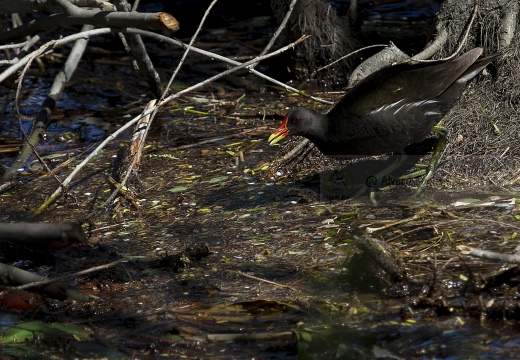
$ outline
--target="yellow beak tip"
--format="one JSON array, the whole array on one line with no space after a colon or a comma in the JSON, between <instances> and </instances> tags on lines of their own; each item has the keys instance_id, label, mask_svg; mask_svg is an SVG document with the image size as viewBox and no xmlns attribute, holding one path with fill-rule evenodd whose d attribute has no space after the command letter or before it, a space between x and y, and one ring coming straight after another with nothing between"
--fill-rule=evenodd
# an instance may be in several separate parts
<instances>
[{"instance_id":1,"label":"yellow beak tip","mask_svg":"<svg viewBox=\"0 0 520 360\"><path fill-rule=\"evenodd\" d=\"M276 144L286 136L284 134L274 133L268 138L269 145L271 146Z\"/></svg>"}]
</instances>

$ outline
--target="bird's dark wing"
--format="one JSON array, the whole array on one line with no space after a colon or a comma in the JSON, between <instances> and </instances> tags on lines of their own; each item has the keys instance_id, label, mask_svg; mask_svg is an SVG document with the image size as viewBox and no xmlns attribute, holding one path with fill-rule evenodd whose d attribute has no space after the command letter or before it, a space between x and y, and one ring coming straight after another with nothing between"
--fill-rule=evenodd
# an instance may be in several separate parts
<instances>
[{"instance_id":1,"label":"bird's dark wing","mask_svg":"<svg viewBox=\"0 0 520 360\"><path fill-rule=\"evenodd\" d=\"M448 88L472 66L482 53L482 48L474 48L454 60L435 63L404 63L382 69L370 75L355 86L345 95L328 115L334 118L347 118L352 115L361 117L366 116L375 111L380 111L397 103L416 103L435 99Z\"/></svg>"}]
</instances>

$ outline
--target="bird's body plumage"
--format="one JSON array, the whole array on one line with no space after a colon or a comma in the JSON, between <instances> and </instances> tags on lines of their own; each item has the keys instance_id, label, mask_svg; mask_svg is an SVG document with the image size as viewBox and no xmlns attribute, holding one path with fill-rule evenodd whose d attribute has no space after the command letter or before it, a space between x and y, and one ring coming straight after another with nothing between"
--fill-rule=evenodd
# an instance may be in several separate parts
<instances>
[{"instance_id":1,"label":"bird's body plumage","mask_svg":"<svg viewBox=\"0 0 520 360\"><path fill-rule=\"evenodd\" d=\"M295 108L288 113L282 124L269 139L272 145L288 134L304 136L313 142L324 155L376 155L399 151L412 143L419 142L426 138L434 126L444 117L460 98L469 81L500 55L497 54L478 59L482 53L482 48L475 48L455 59L448 61L404 63L388 67L373 73L361 81L347 92L328 114L319 114L305 108Z\"/></svg>"}]
</instances>

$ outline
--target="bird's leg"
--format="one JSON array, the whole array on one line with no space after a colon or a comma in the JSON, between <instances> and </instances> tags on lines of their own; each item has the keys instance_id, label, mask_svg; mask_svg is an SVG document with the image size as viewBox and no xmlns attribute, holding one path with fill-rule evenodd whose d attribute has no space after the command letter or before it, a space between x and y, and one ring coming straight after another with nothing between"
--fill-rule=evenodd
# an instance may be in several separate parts
<instances>
[{"instance_id":1,"label":"bird's leg","mask_svg":"<svg viewBox=\"0 0 520 360\"><path fill-rule=\"evenodd\" d=\"M432 128L432 132L438 134L438 139L428 166L428 169L425 176L416 191L416 194L421 192L425 186L427 182L432 176L436 168L441 155L444 149L446 143L447 131L443 126L437 125Z\"/></svg>"},{"instance_id":2,"label":"bird's leg","mask_svg":"<svg viewBox=\"0 0 520 360\"><path fill-rule=\"evenodd\" d=\"M407 155L404 151L400 151L398 156L398 160L393 163L385 168L381 171L369 177L370 179L376 182L368 184L368 179L358 192L352 198L356 198L360 196L369 188L370 192L369 198L373 205L377 206L377 201L375 195L375 190L378 184L380 184L382 180L386 176L391 174L405 163L407 159Z\"/></svg>"}]
</instances>

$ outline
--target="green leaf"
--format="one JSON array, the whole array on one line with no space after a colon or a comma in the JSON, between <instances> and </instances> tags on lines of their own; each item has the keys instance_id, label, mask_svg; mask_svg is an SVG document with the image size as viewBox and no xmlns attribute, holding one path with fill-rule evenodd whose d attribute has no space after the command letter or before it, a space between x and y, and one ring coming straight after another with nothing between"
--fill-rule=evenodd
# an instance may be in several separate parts
<instances>
[{"instance_id":1,"label":"green leaf","mask_svg":"<svg viewBox=\"0 0 520 360\"><path fill-rule=\"evenodd\" d=\"M298 339L301 341L307 342L311 342L312 341L312 337L311 333L307 332L298 332Z\"/></svg>"},{"instance_id":2,"label":"green leaf","mask_svg":"<svg viewBox=\"0 0 520 360\"><path fill-rule=\"evenodd\" d=\"M181 192L186 190L189 188L182 186L178 186L173 188L172 188L167 191L174 193L179 192Z\"/></svg>"},{"instance_id":3,"label":"green leaf","mask_svg":"<svg viewBox=\"0 0 520 360\"><path fill-rule=\"evenodd\" d=\"M71 336L78 341L86 340L90 337L90 332L82 326L76 324L56 323L47 324L39 321L35 321L18 324L9 328L2 334L0 334L0 344L21 343L27 341L51 339L52 340L62 337L69 341Z\"/></svg>"},{"instance_id":4,"label":"green leaf","mask_svg":"<svg viewBox=\"0 0 520 360\"><path fill-rule=\"evenodd\" d=\"M227 176L219 176L221 177L216 177L209 180L208 183L212 184L214 183L218 183L223 181L227 179L229 177Z\"/></svg>"}]
</instances>

